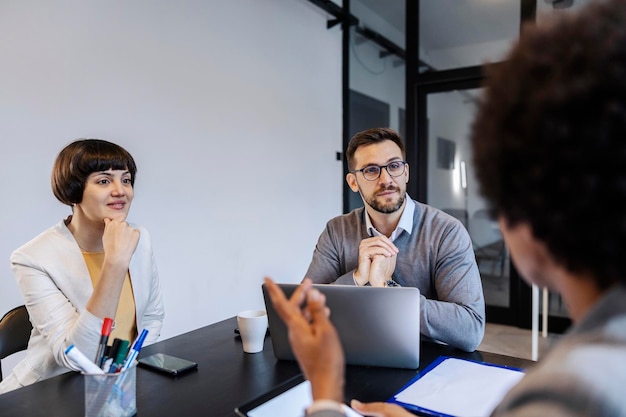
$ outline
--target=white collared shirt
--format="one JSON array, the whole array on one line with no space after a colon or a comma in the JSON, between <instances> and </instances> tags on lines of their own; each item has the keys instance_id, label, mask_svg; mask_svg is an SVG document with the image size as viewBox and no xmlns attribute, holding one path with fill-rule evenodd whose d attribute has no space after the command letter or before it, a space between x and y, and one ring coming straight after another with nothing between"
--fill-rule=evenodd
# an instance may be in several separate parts
<instances>
[{"instance_id":1,"label":"white collared shirt","mask_svg":"<svg viewBox=\"0 0 626 417\"><path fill-rule=\"evenodd\" d=\"M415 206L414 202L407 193L405 196L406 204L397 226L390 236L392 243L404 230L411 235ZM366 230L370 236L382 236L383 234L378 231L373 225L366 208L364 211L365 215Z\"/></svg>"}]
</instances>

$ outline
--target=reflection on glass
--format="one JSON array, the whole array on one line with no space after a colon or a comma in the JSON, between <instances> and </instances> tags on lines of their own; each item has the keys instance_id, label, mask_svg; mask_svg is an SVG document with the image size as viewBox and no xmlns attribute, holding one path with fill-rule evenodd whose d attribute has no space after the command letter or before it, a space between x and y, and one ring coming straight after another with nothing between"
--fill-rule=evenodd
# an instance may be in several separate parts
<instances>
[{"instance_id":1,"label":"reflection on glass","mask_svg":"<svg viewBox=\"0 0 626 417\"><path fill-rule=\"evenodd\" d=\"M486 202L480 197L472 163L471 147L469 141L469 134L476 108L476 102L481 89L450 91L427 95L428 119L428 189L427 201L429 205L436 207L459 219L467 229L471 237L483 285L486 303L493 306L508 307L510 290L509 273L509 255L496 221L490 217Z\"/></svg>"},{"instance_id":2,"label":"reflection on glass","mask_svg":"<svg viewBox=\"0 0 626 417\"><path fill-rule=\"evenodd\" d=\"M509 293L508 289L509 283L509 261L508 252L496 220L490 218L487 209L477 209L470 217L468 227L472 241L477 262L483 283L487 304L506 307L509 303L508 297Z\"/></svg>"},{"instance_id":3,"label":"reflection on glass","mask_svg":"<svg viewBox=\"0 0 626 417\"><path fill-rule=\"evenodd\" d=\"M521 8L519 0L493 1L421 0L419 10L419 59L423 64L422 69L441 70L481 65L487 62L497 62L502 60L504 55L512 43L519 35Z\"/></svg>"},{"instance_id":4,"label":"reflection on glass","mask_svg":"<svg viewBox=\"0 0 626 417\"><path fill-rule=\"evenodd\" d=\"M350 137L359 131L376 127L392 127L404 137L405 127L405 49L405 0L350 0L350 13L358 19L358 27L350 27L349 74L350 102L348 133ZM348 211L363 205L360 195L352 192L344 181L344 191L347 195L347 206L343 208ZM386 46L390 46L396 52L390 52Z\"/></svg>"},{"instance_id":5,"label":"reflection on glass","mask_svg":"<svg viewBox=\"0 0 626 417\"><path fill-rule=\"evenodd\" d=\"M376 120L367 126L359 126L359 128L390 127L399 132L404 132L403 112L405 105L405 4L405 0L351 0L350 7L351 14L355 16L359 22L357 27L351 27L350 34L350 46L349 81L351 90L380 102L388 106L387 125L374 124ZM389 46L395 52L391 52L385 46Z\"/></svg>"}]
</instances>

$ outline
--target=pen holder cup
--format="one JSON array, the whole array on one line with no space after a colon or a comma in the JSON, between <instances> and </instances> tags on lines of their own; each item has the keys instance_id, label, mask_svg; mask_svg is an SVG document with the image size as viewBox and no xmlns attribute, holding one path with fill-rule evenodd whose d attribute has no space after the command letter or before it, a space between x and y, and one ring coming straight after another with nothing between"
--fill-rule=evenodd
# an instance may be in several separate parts
<instances>
[{"instance_id":1,"label":"pen holder cup","mask_svg":"<svg viewBox=\"0 0 626 417\"><path fill-rule=\"evenodd\" d=\"M129 417L133 416L137 413L136 400L136 364L127 369L118 373L102 374L84 374L85 394L85 417Z\"/></svg>"}]
</instances>

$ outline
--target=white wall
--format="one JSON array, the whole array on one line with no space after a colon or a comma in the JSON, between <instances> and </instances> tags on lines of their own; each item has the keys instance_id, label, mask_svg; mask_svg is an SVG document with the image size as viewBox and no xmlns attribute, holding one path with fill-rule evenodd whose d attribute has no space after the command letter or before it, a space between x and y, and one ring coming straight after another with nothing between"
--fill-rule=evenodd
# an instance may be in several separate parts
<instances>
[{"instance_id":1,"label":"white wall","mask_svg":"<svg viewBox=\"0 0 626 417\"><path fill-rule=\"evenodd\" d=\"M0 139L2 143L0 229L0 313L23 303L8 262L12 251L71 212L54 198L49 188L51 167L58 150L77 137L105 138L126 147L139 163L135 198L129 220L145 225L151 232L159 266L166 307L163 339L236 315L239 310L264 307L260 287L264 274L285 282L298 282L303 277L319 234L328 219L341 213L342 168L334 153L341 150L341 31L325 29L328 16L306 0L188 0L174 1L136 0L30 1L0 1Z\"/></svg>"}]
</instances>

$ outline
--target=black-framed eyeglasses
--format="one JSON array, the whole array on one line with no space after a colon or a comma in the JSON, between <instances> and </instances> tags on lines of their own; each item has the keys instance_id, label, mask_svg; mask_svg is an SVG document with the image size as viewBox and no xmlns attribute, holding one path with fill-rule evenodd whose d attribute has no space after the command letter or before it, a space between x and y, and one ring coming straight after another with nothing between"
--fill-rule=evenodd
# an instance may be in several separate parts
<instances>
[{"instance_id":1,"label":"black-framed eyeglasses","mask_svg":"<svg viewBox=\"0 0 626 417\"><path fill-rule=\"evenodd\" d=\"M354 173L361 172L366 180L372 181L376 180L380 177L383 167L391 177L397 177L402 175L405 171L407 163L406 161L393 161L386 165L381 166L377 165L370 165L358 170L349 171L350 173Z\"/></svg>"}]
</instances>

